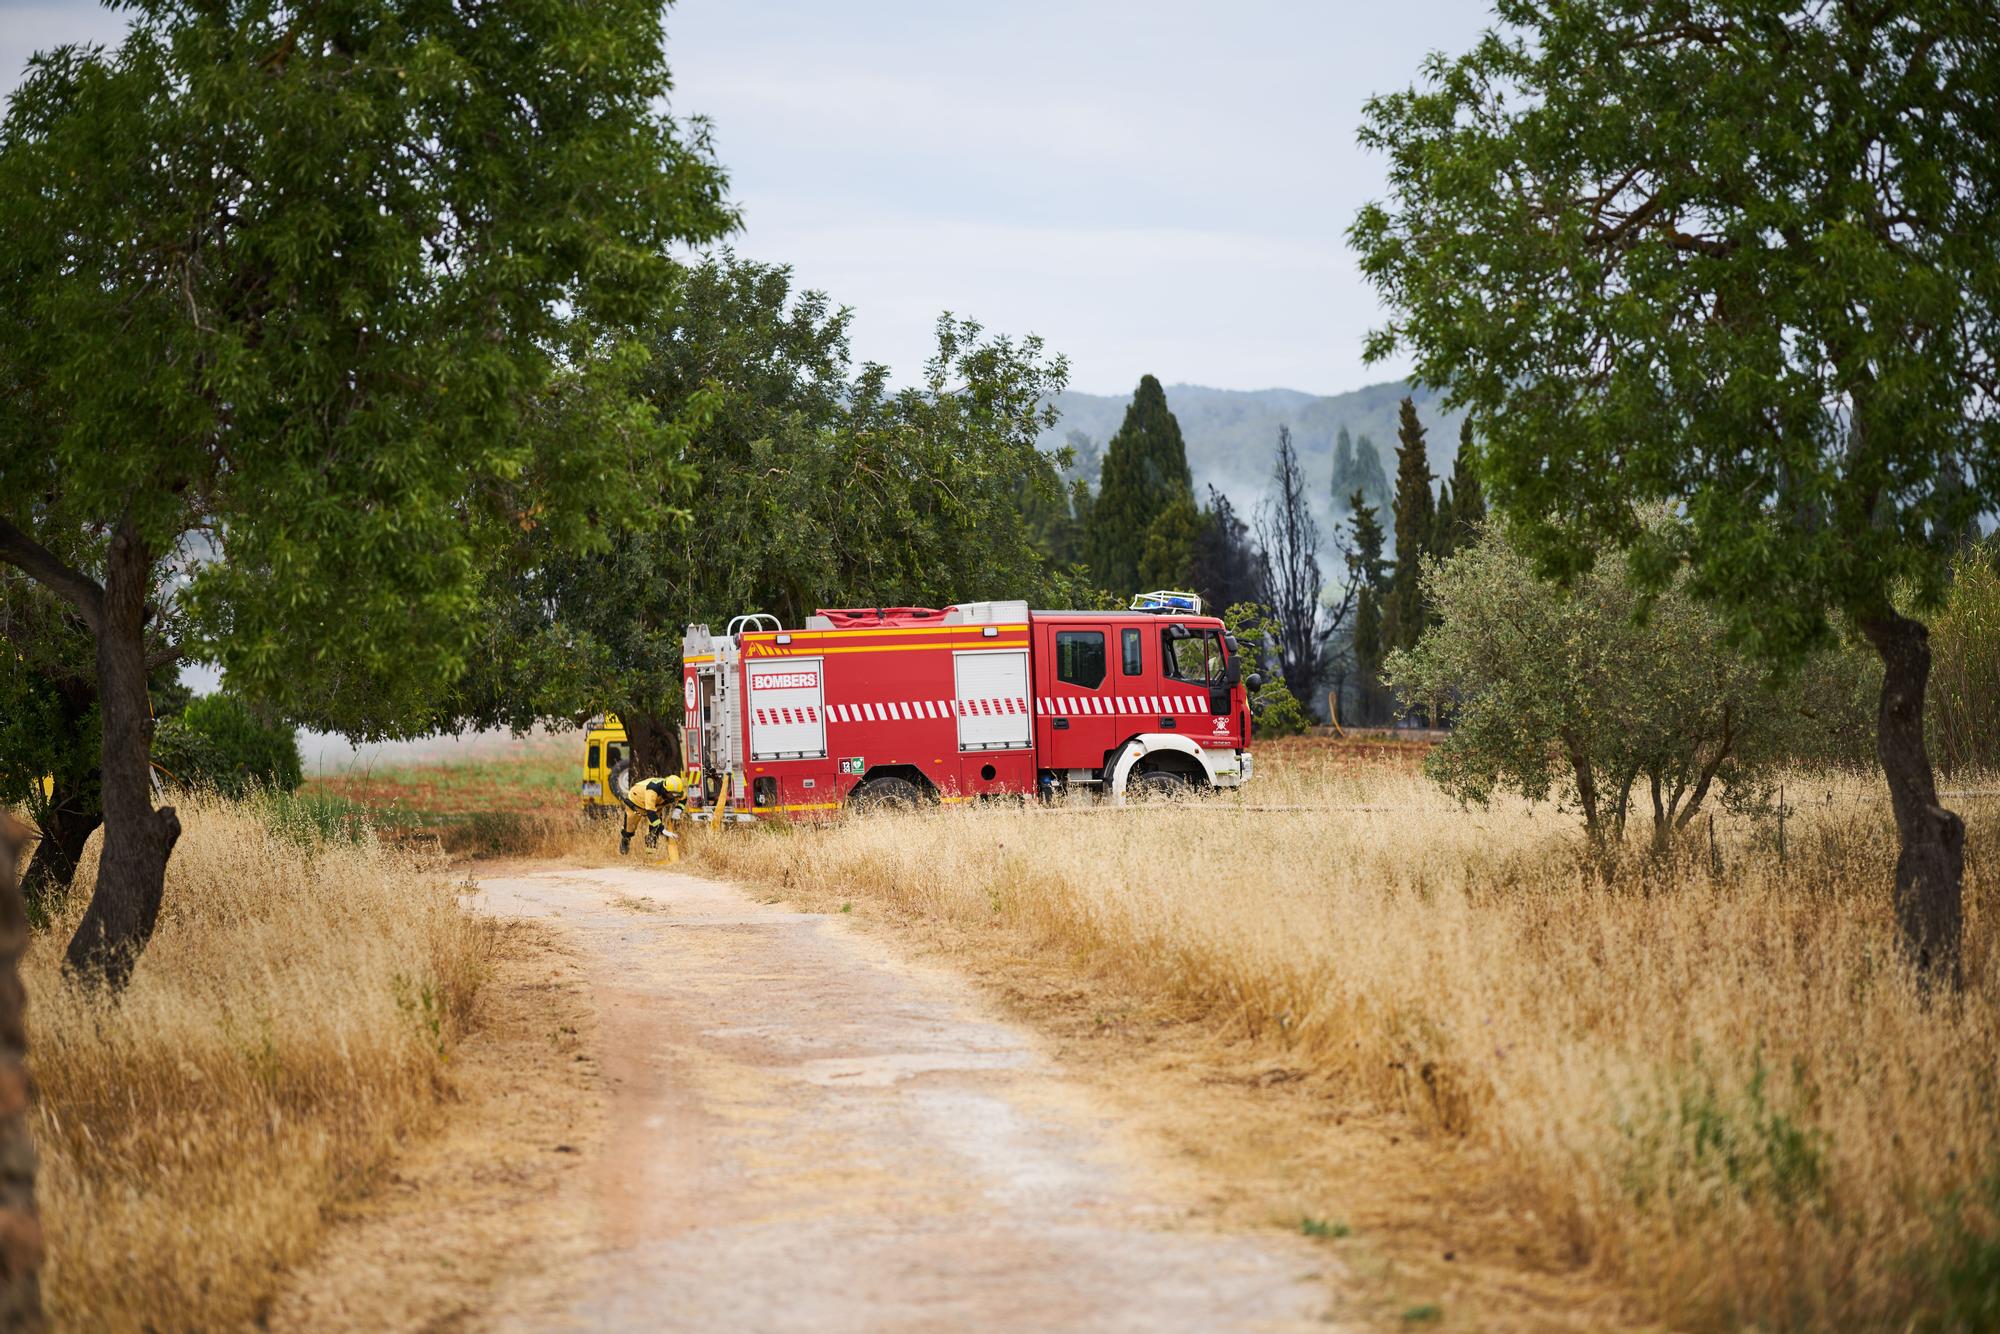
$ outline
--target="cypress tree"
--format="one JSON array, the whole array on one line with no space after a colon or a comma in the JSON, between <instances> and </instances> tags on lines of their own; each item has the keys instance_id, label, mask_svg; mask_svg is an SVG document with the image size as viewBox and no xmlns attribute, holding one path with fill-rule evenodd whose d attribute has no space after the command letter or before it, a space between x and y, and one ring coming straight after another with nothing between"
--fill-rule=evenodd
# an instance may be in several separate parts
<instances>
[{"instance_id":1,"label":"cypress tree","mask_svg":"<svg viewBox=\"0 0 2000 1334\"><path fill-rule=\"evenodd\" d=\"M1192 507L1193 491L1182 434L1155 376L1143 376L1119 429L1104 450L1101 479L1093 505L1087 547L1089 565L1102 587L1121 593L1137 590L1146 540L1155 521L1167 509L1183 499Z\"/></svg>"},{"instance_id":2,"label":"cypress tree","mask_svg":"<svg viewBox=\"0 0 2000 1334\"><path fill-rule=\"evenodd\" d=\"M1174 499L1157 515L1145 534L1138 571L1140 584L1149 589L1185 589L1191 584L1195 553L1202 534L1203 519L1191 495Z\"/></svg>"},{"instance_id":3,"label":"cypress tree","mask_svg":"<svg viewBox=\"0 0 2000 1334\"><path fill-rule=\"evenodd\" d=\"M1384 557L1387 535L1377 516L1375 508L1369 504L1364 494L1357 488L1346 500L1352 514L1353 566L1360 573L1361 587L1382 594L1388 589L1388 564Z\"/></svg>"},{"instance_id":4,"label":"cypress tree","mask_svg":"<svg viewBox=\"0 0 2000 1334\"><path fill-rule=\"evenodd\" d=\"M1455 546L1469 546L1485 523L1486 509L1483 493L1475 471L1475 453L1470 418L1462 423L1460 443L1454 463L1452 482L1454 497Z\"/></svg>"},{"instance_id":5,"label":"cypress tree","mask_svg":"<svg viewBox=\"0 0 2000 1334\"><path fill-rule=\"evenodd\" d=\"M1336 512L1344 504L1356 486L1355 471L1356 462L1353 443L1346 426L1342 425L1337 429L1332 470L1332 493Z\"/></svg>"},{"instance_id":6,"label":"cypress tree","mask_svg":"<svg viewBox=\"0 0 2000 1334\"><path fill-rule=\"evenodd\" d=\"M1358 486L1346 500L1352 515L1352 567L1358 578L1353 644L1356 667L1356 716L1352 721L1366 724L1375 720L1380 693L1379 670L1385 651L1383 636L1383 598L1389 584L1384 556L1385 531Z\"/></svg>"},{"instance_id":7,"label":"cypress tree","mask_svg":"<svg viewBox=\"0 0 2000 1334\"><path fill-rule=\"evenodd\" d=\"M1380 511L1388 506L1391 498L1389 485L1377 447L1369 436L1363 434L1356 440L1352 485L1364 495L1368 504Z\"/></svg>"},{"instance_id":8,"label":"cypress tree","mask_svg":"<svg viewBox=\"0 0 2000 1334\"><path fill-rule=\"evenodd\" d=\"M1440 559L1451 554L1457 547L1457 528L1454 513L1454 502L1450 483L1440 484L1431 538L1426 551Z\"/></svg>"},{"instance_id":9,"label":"cypress tree","mask_svg":"<svg viewBox=\"0 0 2000 1334\"><path fill-rule=\"evenodd\" d=\"M1420 581L1422 559L1435 532L1436 511L1425 444L1425 432L1411 398L1406 396L1400 405L1395 502L1395 564L1387 609L1388 624L1394 629L1386 638L1390 647L1413 648L1425 625L1426 613Z\"/></svg>"}]
</instances>

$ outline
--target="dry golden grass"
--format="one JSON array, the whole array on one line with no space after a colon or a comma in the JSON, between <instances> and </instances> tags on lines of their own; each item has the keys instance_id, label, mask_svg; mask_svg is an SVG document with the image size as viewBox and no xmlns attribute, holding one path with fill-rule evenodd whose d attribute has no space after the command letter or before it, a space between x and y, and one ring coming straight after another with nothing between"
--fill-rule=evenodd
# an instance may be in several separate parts
<instances>
[{"instance_id":1,"label":"dry golden grass","mask_svg":"<svg viewBox=\"0 0 2000 1334\"><path fill-rule=\"evenodd\" d=\"M59 977L60 951L82 901L37 939L26 968L41 1161L38 1189L51 1247L46 1286L51 1313L63 1327L101 1329L229 1327L258 1319L286 1270L320 1240L327 1203L360 1190L397 1144L436 1114L443 1074L484 966L488 930L461 909L440 861L367 838L321 842L304 823L274 830L270 808L193 795L177 802L185 831L171 863L161 924L126 993L115 1002L78 992ZM79 883L94 879L93 851Z\"/></svg>"},{"instance_id":2,"label":"dry golden grass","mask_svg":"<svg viewBox=\"0 0 2000 1334\"><path fill-rule=\"evenodd\" d=\"M1516 803L1466 811L1399 766L1353 766L1319 748L1263 747L1264 773L1245 795L1134 809L951 808L796 828L692 836L687 867L749 879L827 906L849 899L976 932L1026 933L1043 953L1236 1041L1248 1034L1362 1106L1400 1109L1490 1145L1520 1192L1578 1259L1631 1286L1675 1325L1978 1324L1979 1301L2000 1302L2000 1221L1991 1212L2000 1175L2000 801L1957 801L1969 819L1967 991L1927 1007L1898 958L1887 902L1895 836L1873 778L1794 779L1781 865L1774 826L1723 817L1671 865L1629 856L1607 878L1566 816Z\"/></svg>"}]
</instances>

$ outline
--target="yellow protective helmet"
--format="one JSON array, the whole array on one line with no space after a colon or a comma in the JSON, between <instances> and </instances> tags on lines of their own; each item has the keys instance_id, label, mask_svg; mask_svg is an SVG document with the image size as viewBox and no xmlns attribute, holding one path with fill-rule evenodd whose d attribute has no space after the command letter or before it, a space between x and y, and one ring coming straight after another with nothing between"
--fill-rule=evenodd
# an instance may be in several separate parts
<instances>
[{"instance_id":1,"label":"yellow protective helmet","mask_svg":"<svg viewBox=\"0 0 2000 1334\"><path fill-rule=\"evenodd\" d=\"M667 791L677 796L685 794L686 785L685 780L678 774L665 776L660 782Z\"/></svg>"}]
</instances>

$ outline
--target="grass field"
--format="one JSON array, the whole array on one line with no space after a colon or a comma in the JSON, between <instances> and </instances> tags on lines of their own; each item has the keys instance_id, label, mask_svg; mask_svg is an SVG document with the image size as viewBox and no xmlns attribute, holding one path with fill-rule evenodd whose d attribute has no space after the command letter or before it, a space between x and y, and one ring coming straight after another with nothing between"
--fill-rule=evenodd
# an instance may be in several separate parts
<instances>
[{"instance_id":1,"label":"grass field","mask_svg":"<svg viewBox=\"0 0 2000 1334\"><path fill-rule=\"evenodd\" d=\"M324 822L371 829L387 840L434 849L452 857L564 852L587 825L579 819L578 783L581 776L581 742L557 736L524 741L469 757L371 765L335 770L309 779L297 797Z\"/></svg>"},{"instance_id":2,"label":"grass field","mask_svg":"<svg viewBox=\"0 0 2000 1334\"><path fill-rule=\"evenodd\" d=\"M1874 776L1794 776L1782 849L1776 822L1721 815L1673 859L1590 854L1571 816L1518 802L1465 810L1418 777L1421 746L1311 738L1259 747L1259 779L1242 794L1130 809L992 804L788 827L689 833L684 866L766 886L814 908L863 911L925 930L992 967L1032 958L1235 1046L1264 1048L1344 1107L1397 1114L1486 1148L1549 1242L1536 1249L1635 1292L1642 1311L1676 1325L1991 1327L2000 1313L2000 805L1978 776L1955 778L1953 804L1968 818L1968 988L1962 997L1924 1001L1902 966L1891 931L1887 892L1896 840ZM567 811L570 770L538 758L520 765L379 774L341 799L464 817L447 803L477 801L509 830L498 851L608 859L616 840Z\"/></svg>"},{"instance_id":3,"label":"grass field","mask_svg":"<svg viewBox=\"0 0 2000 1334\"><path fill-rule=\"evenodd\" d=\"M2000 1303L2000 947L2000 800L1960 798L1969 826L1967 993L1926 1003L1902 966L1891 931L1887 892L1896 841L1873 777L1795 777L1782 860L1774 823L1724 818L1672 861L1591 856L1570 817L1513 802L1468 812L1411 773L1407 754L1307 743L1263 747L1252 794L1125 810L949 809L848 821L822 828L741 830L690 840L688 866L769 886L814 907L866 909L950 927L955 946L987 958L1048 958L1157 1012L1207 1026L1217 1043L1259 1045L1355 1109L1389 1109L1488 1148L1561 1255L1637 1292L1646 1311L1674 1325L1991 1327Z\"/></svg>"},{"instance_id":4,"label":"grass field","mask_svg":"<svg viewBox=\"0 0 2000 1334\"><path fill-rule=\"evenodd\" d=\"M160 925L127 990L115 999L63 984L60 951L82 908L82 894L36 939L23 971L29 994L41 1203L51 1256L44 1280L49 1311L59 1328L118 1330L220 1328L256 1323L287 1271L319 1243L329 1205L364 1190L403 1141L430 1125L439 1111L445 1073L486 965L489 929L461 910L447 864L433 854L324 826L307 802L236 803L185 794L176 802L185 829L170 865ZM78 879L88 885L94 875L95 839Z\"/></svg>"}]
</instances>

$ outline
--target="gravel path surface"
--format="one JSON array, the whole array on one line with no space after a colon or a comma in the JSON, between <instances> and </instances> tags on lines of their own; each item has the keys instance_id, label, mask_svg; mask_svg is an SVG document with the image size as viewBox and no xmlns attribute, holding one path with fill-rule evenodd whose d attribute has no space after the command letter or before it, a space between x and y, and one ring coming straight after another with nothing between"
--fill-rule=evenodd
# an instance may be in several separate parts
<instances>
[{"instance_id":1,"label":"gravel path surface","mask_svg":"<svg viewBox=\"0 0 2000 1334\"><path fill-rule=\"evenodd\" d=\"M1219 1234L1188 1223L1186 1210L1148 1190L1149 1169L1112 1119L1019 1028L995 1019L964 980L906 959L842 919L760 904L738 887L664 870L636 867L481 879L480 910L552 923L580 953L599 1017L598 1054L609 1088L607 1141L593 1169L597 1228L588 1259L509 1287L472 1323L496 1329L851 1330L1325 1330L1324 1253L1286 1234Z\"/></svg>"}]
</instances>

